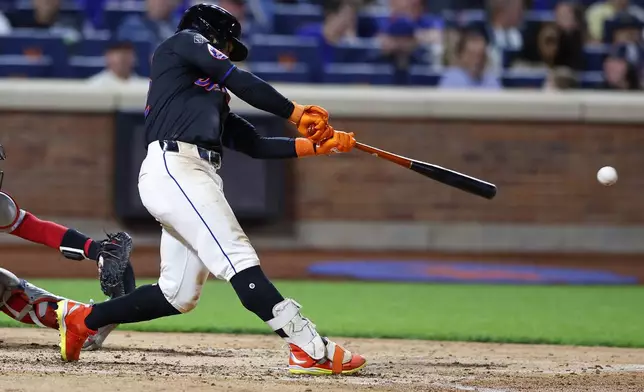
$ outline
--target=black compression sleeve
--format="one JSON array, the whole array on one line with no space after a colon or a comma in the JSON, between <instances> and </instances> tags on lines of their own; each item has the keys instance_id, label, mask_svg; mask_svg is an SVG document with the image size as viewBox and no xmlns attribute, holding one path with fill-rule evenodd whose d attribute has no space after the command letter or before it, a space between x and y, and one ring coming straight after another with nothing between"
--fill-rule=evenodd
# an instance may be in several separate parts
<instances>
[{"instance_id":1,"label":"black compression sleeve","mask_svg":"<svg viewBox=\"0 0 644 392\"><path fill-rule=\"evenodd\" d=\"M132 292L130 294L93 305L91 312L85 319L85 323L88 328L95 330L110 324L114 324L131 323L152 320L157 318L180 314L167 300L157 284L141 286Z\"/></svg>"},{"instance_id":2,"label":"black compression sleeve","mask_svg":"<svg viewBox=\"0 0 644 392\"><path fill-rule=\"evenodd\" d=\"M238 97L256 108L273 114L286 119L290 117L294 109L294 104L276 90L268 83L251 73L238 68L234 68L227 77L224 84L232 92Z\"/></svg>"},{"instance_id":3,"label":"black compression sleeve","mask_svg":"<svg viewBox=\"0 0 644 392\"><path fill-rule=\"evenodd\" d=\"M224 132L222 140L224 146L243 153L257 159L267 159L296 158L297 156L294 139L283 137L264 137L258 134L252 124L234 113L230 113L226 120L224 127Z\"/></svg>"}]
</instances>

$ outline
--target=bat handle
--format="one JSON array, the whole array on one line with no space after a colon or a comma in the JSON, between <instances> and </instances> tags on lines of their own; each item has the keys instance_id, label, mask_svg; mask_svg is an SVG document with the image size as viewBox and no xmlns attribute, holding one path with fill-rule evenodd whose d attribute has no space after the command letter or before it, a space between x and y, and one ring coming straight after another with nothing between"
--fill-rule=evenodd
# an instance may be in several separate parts
<instances>
[{"instance_id":1,"label":"bat handle","mask_svg":"<svg viewBox=\"0 0 644 392\"><path fill-rule=\"evenodd\" d=\"M410 159L376 148L360 142L356 142L355 148L359 150L370 154L374 156L384 158L397 164L403 166L407 168L411 168L412 162Z\"/></svg>"}]
</instances>

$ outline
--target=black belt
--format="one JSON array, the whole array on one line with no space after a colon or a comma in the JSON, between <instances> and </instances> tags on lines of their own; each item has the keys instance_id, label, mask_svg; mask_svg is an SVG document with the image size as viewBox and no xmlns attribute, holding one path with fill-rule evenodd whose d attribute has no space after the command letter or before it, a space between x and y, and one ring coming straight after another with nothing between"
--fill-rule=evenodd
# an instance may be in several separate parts
<instances>
[{"instance_id":1,"label":"black belt","mask_svg":"<svg viewBox=\"0 0 644 392\"><path fill-rule=\"evenodd\" d=\"M210 150L197 146L196 146L200 158L204 159L212 165L218 170L221 166L221 154L215 151ZM180 150L178 142L173 140L160 140L159 142L161 147L163 151L172 152L180 152Z\"/></svg>"}]
</instances>

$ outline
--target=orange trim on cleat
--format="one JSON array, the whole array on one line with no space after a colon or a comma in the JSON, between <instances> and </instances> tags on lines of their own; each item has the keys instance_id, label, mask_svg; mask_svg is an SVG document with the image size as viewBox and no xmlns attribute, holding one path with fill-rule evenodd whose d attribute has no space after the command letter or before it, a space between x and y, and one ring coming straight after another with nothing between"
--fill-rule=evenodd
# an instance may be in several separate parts
<instances>
[{"instance_id":1,"label":"orange trim on cleat","mask_svg":"<svg viewBox=\"0 0 644 392\"><path fill-rule=\"evenodd\" d=\"M356 373L366 366L366 359L360 355L356 354L352 354L350 361L342 364L342 361L345 351L338 346L334 354L334 360L332 361L325 359L318 361L315 360L297 346L290 344L291 353L289 359L289 369L290 373L295 374L322 375L329 375L338 374L347 375Z\"/></svg>"},{"instance_id":2,"label":"orange trim on cleat","mask_svg":"<svg viewBox=\"0 0 644 392\"><path fill-rule=\"evenodd\" d=\"M58 303L58 308L56 312L59 326L60 338L61 357L63 361L75 361L79 360L81 350L83 345L89 336L96 334L97 331L91 330L85 326L85 319L91 311L91 305L81 303L70 300L63 300Z\"/></svg>"}]
</instances>

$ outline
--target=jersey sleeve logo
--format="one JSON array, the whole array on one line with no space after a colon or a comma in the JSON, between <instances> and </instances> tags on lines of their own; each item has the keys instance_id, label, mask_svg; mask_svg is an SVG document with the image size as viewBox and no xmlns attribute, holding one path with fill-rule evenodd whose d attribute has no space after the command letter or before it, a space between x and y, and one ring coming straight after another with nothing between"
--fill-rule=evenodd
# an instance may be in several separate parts
<instances>
[{"instance_id":1,"label":"jersey sleeve logo","mask_svg":"<svg viewBox=\"0 0 644 392\"><path fill-rule=\"evenodd\" d=\"M207 45L210 55L216 59L221 60L225 60L229 58L224 54L210 44Z\"/></svg>"},{"instance_id":2,"label":"jersey sleeve logo","mask_svg":"<svg viewBox=\"0 0 644 392\"><path fill-rule=\"evenodd\" d=\"M199 44L207 43L209 41L203 36L198 34L194 34L196 35L193 35L193 39L194 43Z\"/></svg>"}]
</instances>

